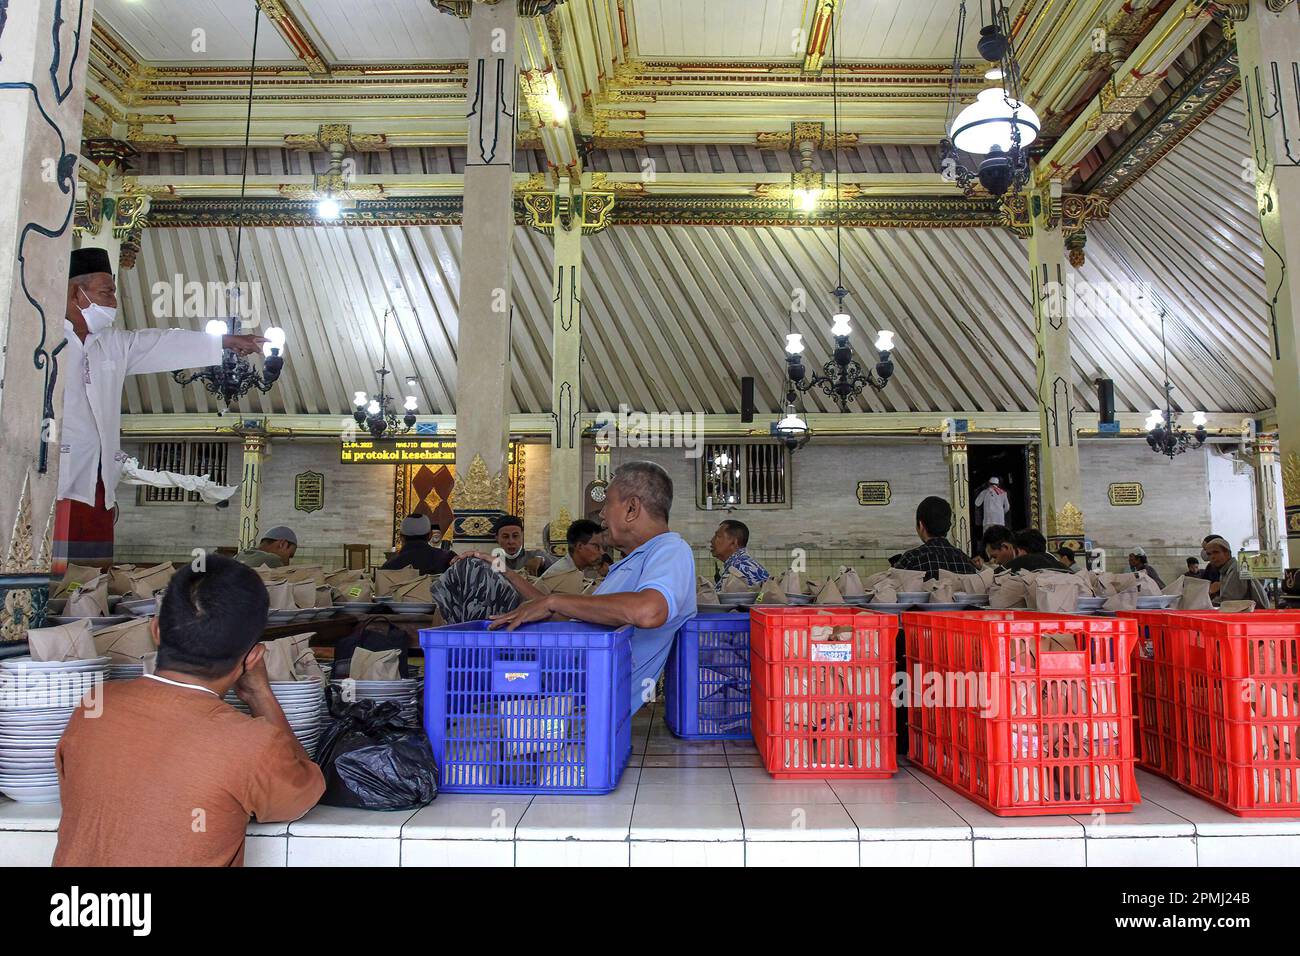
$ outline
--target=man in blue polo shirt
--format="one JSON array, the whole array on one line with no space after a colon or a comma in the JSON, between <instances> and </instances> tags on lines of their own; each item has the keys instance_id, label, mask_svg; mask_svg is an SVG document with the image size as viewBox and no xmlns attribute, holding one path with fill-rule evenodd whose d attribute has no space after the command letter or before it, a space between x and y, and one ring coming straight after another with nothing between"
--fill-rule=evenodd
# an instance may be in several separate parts
<instances>
[{"instance_id":1,"label":"man in blue polo shirt","mask_svg":"<svg viewBox=\"0 0 1300 956\"><path fill-rule=\"evenodd\" d=\"M614 628L633 625L632 650L633 661L631 714L652 699L656 680L664 667L677 629L696 613L696 577L694 557L689 545L667 526L673 497L673 482L663 468L648 461L627 462L616 470L607 489L601 516L612 544L627 556L612 566L601 584L592 595L551 594L526 602L510 612L493 616L491 628L513 628L537 621L571 619Z\"/></svg>"}]
</instances>

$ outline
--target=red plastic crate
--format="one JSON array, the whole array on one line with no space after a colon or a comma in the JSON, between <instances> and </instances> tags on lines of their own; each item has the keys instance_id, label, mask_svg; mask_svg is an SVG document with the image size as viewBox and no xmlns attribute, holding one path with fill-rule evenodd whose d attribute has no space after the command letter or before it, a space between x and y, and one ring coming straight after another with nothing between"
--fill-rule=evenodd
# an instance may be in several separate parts
<instances>
[{"instance_id":1,"label":"red plastic crate","mask_svg":"<svg viewBox=\"0 0 1300 956\"><path fill-rule=\"evenodd\" d=\"M777 778L823 777L865 779L885 778L897 773L895 714L891 696L895 641L898 628L897 617L853 609L826 609L808 606L759 608L751 610L751 719L754 738L768 773Z\"/></svg>"},{"instance_id":2,"label":"red plastic crate","mask_svg":"<svg viewBox=\"0 0 1300 956\"><path fill-rule=\"evenodd\" d=\"M1134 771L1130 659L1137 629L1133 621L1017 611L971 613L906 612L903 617L907 653L910 758L923 770L999 816L1018 816L1130 811L1139 798Z\"/></svg>"},{"instance_id":3,"label":"red plastic crate","mask_svg":"<svg viewBox=\"0 0 1300 956\"><path fill-rule=\"evenodd\" d=\"M1291 817L1300 815L1300 611L1257 612L1246 614L1221 614L1194 618L1197 630L1186 642L1175 645L1175 659L1186 694L1188 760L1183 787L1242 817Z\"/></svg>"},{"instance_id":4,"label":"red plastic crate","mask_svg":"<svg viewBox=\"0 0 1300 956\"><path fill-rule=\"evenodd\" d=\"M1300 731L1300 676L1297 654L1300 649L1300 611L1227 614L1211 611L1123 612L1139 624L1143 766L1170 779L1190 791L1242 817L1300 816L1300 756L1296 748Z\"/></svg>"}]
</instances>

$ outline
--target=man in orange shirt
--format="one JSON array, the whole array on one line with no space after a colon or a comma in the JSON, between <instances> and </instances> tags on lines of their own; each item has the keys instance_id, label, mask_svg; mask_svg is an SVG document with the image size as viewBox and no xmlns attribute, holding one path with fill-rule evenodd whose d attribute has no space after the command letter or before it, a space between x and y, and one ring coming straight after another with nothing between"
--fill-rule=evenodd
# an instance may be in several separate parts
<instances>
[{"instance_id":1,"label":"man in orange shirt","mask_svg":"<svg viewBox=\"0 0 1300 956\"><path fill-rule=\"evenodd\" d=\"M174 575L162 599L153 630L159 645L156 674L105 686L99 711L77 709L61 739L56 754L63 810L54 862L56 866L243 866L248 819L266 822L294 821L317 803L325 788L322 773L296 739L270 687L260 640L268 608L267 592L256 572L229 558L208 555L204 572L184 567ZM252 718L239 712L221 699L231 688L251 709Z\"/></svg>"}]
</instances>

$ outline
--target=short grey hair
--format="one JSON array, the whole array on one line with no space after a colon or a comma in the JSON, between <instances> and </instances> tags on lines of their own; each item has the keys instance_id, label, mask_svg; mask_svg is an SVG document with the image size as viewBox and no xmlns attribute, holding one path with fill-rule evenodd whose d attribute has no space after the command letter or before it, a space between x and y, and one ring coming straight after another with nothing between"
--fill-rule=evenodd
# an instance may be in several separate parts
<instances>
[{"instance_id":1,"label":"short grey hair","mask_svg":"<svg viewBox=\"0 0 1300 956\"><path fill-rule=\"evenodd\" d=\"M614 471L610 486L617 485L625 496L637 497L651 515L665 521L669 518L673 497L673 481L664 468L652 462L643 460L623 463Z\"/></svg>"}]
</instances>

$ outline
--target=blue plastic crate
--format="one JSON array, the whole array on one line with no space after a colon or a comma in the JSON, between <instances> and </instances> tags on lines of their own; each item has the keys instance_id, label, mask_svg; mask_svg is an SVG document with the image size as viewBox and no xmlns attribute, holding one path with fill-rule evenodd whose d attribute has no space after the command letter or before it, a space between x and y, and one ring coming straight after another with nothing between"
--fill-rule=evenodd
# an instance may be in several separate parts
<instances>
[{"instance_id":1,"label":"blue plastic crate","mask_svg":"<svg viewBox=\"0 0 1300 956\"><path fill-rule=\"evenodd\" d=\"M666 721L673 734L685 739L716 740L751 740L750 699L749 614L733 613L702 613L685 623L678 632L666 667L665 688Z\"/></svg>"},{"instance_id":2,"label":"blue plastic crate","mask_svg":"<svg viewBox=\"0 0 1300 956\"><path fill-rule=\"evenodd\" d=\"M425 726L440 773L440 790L451 793L549 793L596 794L614 791L631 753L631 627L614 630L573 622L537 623L512 631L487 629L487 621L420 630L420 643L425 655L424 702Z\"/></svg>"}]
</instances>

